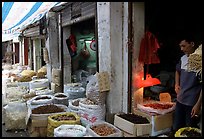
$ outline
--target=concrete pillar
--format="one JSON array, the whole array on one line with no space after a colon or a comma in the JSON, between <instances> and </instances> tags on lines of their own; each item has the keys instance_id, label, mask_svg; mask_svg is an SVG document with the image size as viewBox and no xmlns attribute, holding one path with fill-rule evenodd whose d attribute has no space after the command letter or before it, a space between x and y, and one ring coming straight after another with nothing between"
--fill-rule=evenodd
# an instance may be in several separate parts
<instances>
[{"instance_id":1,"label":"concrete pillar","mask_svg":"<svg viewBox=\"0 0 204 139\"><path fill-rule=\"evenodd\" d=\"M57 14L54 12L49 12L47 16L47 21L48 19L47 23L48 25L47 32L47 36L48 34L46 41L46 47L48 51L49 58L49 62L47 64L47 76L49 81L51 82L52 76L51 78L52 72L52 68L59 68L60 64L59 63L59 50L58 46L59 48L58 35L59 35L58 32L58 25Z\"/></svg>"},{"instance_id":2,"label":"concrete pillar","mask_svg":"<svg viewBox=\"0 0 204 139\"><path fill-rule=\"evenodd\" d=\"M97 2L98 39L98 44L99 66L99 72L103 71L107 71L109 72L111 84L110 83L111 89L109 93L108 91L106 105L107 109L106 114L106 120L109 122L113 122L114 117L113 117L115 113L122 112L127 112L128 98L128 74L132 74L128 72L128 27L133 29L132 33L134 33L133 38L134 43L133 44L135 48L133 55L135 55L132 60L133 60L133 66L137 65L136 64L136 60L138 56L139 48L141 37L144 33L144 2L135 2L133 8L133 16L134 20L132 26L133 27L128 26L129 19L128 2Z\"/></svg>"},{"instance_id":3,"label":"concrete pillar","mask_svg":"<svg viewBox=\"0 0 204 139\"><path fill-rule=\"evenodd\" d=\"M143 69L144 64L139 62L138 61L141 40L144 34L145 29L145 25L144 23L145 19L144 6L144 2L133 2L133 10L132 14L133 22L133 45L132 62L132 78L135 75L139 74L140 72L144 72L144 67ZM136 103L139 103L135 101L137 94L136 94L140 88L135 88L133 86L131 92L133 97L132 98L132 111L131 109L132 113L135 107L136 107Z\"/></svg>"},{"instance_id":4,"label":"concrete pillar","mask_svg":"<svg viewBox=\"0 0 204 139\"><path fill-rule=\"evenodd\" d=\"M67 40L71 33L71 29L70 27L72 26L66 26L68 27L64 27L63 30L63 54L62 52L63 56L63 69L64 67L63 72L63 80L64 84L71 83L71 57L69 53L67 44L66 43L66 38Z\"/></svg>"},{"instance_id":5,"label":"concrete pillar","mask_svg":"<svg viewBox=\"0 0 204 139\"><path fill-rule=\"evenodd\" d=\"M117 113L122 111L123 107L123 57L123 2L98 2L97 4L98 30L98 42L99 68L99 72L105 71L109 72L111 84L110 83L111 88L110 92L107 93L106 102L107 111L106 112L106 120L110 122L113 122L113 117L114 113Z\"/></svg>"}]
</instances>

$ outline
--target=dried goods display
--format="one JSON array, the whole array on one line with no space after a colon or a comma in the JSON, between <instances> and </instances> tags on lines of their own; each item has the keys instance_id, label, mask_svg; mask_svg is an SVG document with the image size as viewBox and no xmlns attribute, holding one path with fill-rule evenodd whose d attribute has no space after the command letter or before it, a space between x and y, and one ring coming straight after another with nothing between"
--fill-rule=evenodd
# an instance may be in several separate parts
<instances>
[{"instance_id":1,"label":"dried goods display","mask_svg":"<svg viewBox=\"0 0 204 139\"><path fill-rule=\"evenodd\" d=\"M96 133L101 136L108 136L108 135L116 133L116 130L112 127L111 127L106 124L98 124L100 125L95 125L90 128Z\"/></svg>"},{"instance_id":2,"label":"dried goods display","mask_svg":"<svg viewBox=\"0 0 204 139\"><path fill-rule=\"evenodd\" d=\"M68 100L68 96L67 96L63 93L56 93L54 96L54 100L53 100L55 104L62 104L68 106L69 104Z\"/></svg>"},{"instance_id":3,"label":"dried goods display","mask_svg":"<svg viewBox=\"0 0 204 139\"><path fill-rule=\"evenodd\" d=\"M74 102L73 100L72 105L77 106L79 106L79 101L81 100L77 100L75 101Z\"/></svg>"},{"instance_id":4,"label":"dried goods display","mask_svg":"<svg viewBox=\"0 0 204 139\"><path fill-rule=\"evenodd\" d=\"M66 113L53 114L49 116L48 116L47 120L48 118L47 135L49 137L53 137L54 135L54 129L60 126L61 125L65 124L72 125L80 125L81 123L80 124L80 119L79 115L75 114L77 113L69 112L64 112Z\"/></svg>"},{"instance_id":5,"label":"dried goods display","mask_svg":"<svg viewBox=\"0 0 204 139\"><path fill-rule=\"evenodd\" d=\"M131 114L123 114L117 115L120 117L135 124L145 124L150 123L147 118L143 117L139 115L133 114L129 113Z\"/></svg>"},{"instance_id":6,"label":"dried goods display","mask_svg":"<svg viewBox=\"0 0 204 139\"><path fill-rule=\"evenodd\" d=\"M41 97L38 97L33 100L36 100L47 99L51 99L51 97L45 96Z\"/></svg>"},{"instance_id":7,"label":"dried goods display","mask_svg":"<svg viewBox=\"0 0 204 139\"><path fill-rule=\"evenodd\" d=\"M58 94L54 96L56 97L63 98L68 96L62 94Z\"/></svg>"},{"instance_id":8,"label":"dried goods display","mask_svg":"<svg viewBox=\"0 0 204 139\"><path fill-rule=\"evenodd\" d=\"M27 102L28 104L35 105L45 104L49 104L53 103L53 101L54 97L51 95L38 95L34 97Z\"/></svg>"},{"instance_id":9,"label":"dried goods display","mask_svg":"<svg viewBox=\"0 0 204 139\"><path fill-rule=\"evenodd\" d=\"M61 121L64 120L76 120L75 116L73 115L67 115L63 114L65 115L60 115L57 117L52 117L53 120Z\"/></svg>"},{"instance_id":10,"label":"dried goods display","mask_svg":"<svg viewBox=\"0 0 204 139\"><path fill-rule=\"evenodd\" d=\"M198 132L194 130L187 131L189 130L184 130L181 134L181 135L189 137L201 137L201 133Z\"/></svg>"},{"instance_id":11,"label":"dried goods display","mask_svg":"<svg viewBox=\"0 0 204 139\"><path fill-rule=\"evenodd\" d=\"M84 137L86 134L86 128L80 125L70 125L64 124L62 125L61 125L54 129L54 137Z\"/></svg>"},{"instance_id":12,"label":"dried goods display","mask_svg":"<svg viewBox=\"0 0 204 139\"><path fill-rule=\"evenodd\" d=\"M14 79L17 80L19 82L28 82L32 80L33 79L29 76L20 76L22 77L18 77Z\"/></svg>"},{"instance_id":13,"label":"dried goods display","mask_svg":"<svg viewBox=\"0 0 204 139\"><path fill-rule=\"evenodd\" d=\"M189 55L188 63L187 68L188 71L191 71L196 72L196 76L197 74L200 78L200 81L202 81L202 43L195 51L195 52Z\"/></svg>"},{"instance_id":14,"label":"dried goods display","mask_svg":"<svg viewBox=\"0 0 204 139\"><path fill-rule=\"evenodd\" d=\"M174 110L175 108L175 103L171 102L167 102L153 101L148 101L148 102L141 104L137 104L137 108L143 111L155 113L160 114L165 114Z\"/></svg>"},{"instance_id":15,"label":"dried goods display","mask_svg":"<svg viewBox=\"0 0 204 139\"><path fill-rule=\"evenodd\" d=\"M40 106L36 108L35 107L32 111L32 114L46 114L51 113L64 112L64 109L61 108L57 106L52 104L47 104L49 105Z\"/></svg>"},{"instance_id":16,"label":"dried goods display","mask_svg":"<svg viewBox=\"0 0 204 139\"><path fill-rule=\"evenodd\" d=\"M97 104L89 99L84 99L86 100L81 101L81 103L89 105L95 105Z\"/></svg>"},{"instance_id":17,"label":"dried goods display","mask_svg":"<svg viewBox=\"0 0 204 139\"><path fill-rule=\"evenodd\" d=\"M168 109L172 107L173 105L174 104L170 104L164 103L165 104L157 103L148 103L150 104L145 104L142 106L149 107L156 109Z\"/></svg>"},{"instance_id":18,"label":"dried goods display","mask_svg":"<svg viewBox=\"0 0 204 139\"><path fill-rule=\"evenodd\" d=\"M183 127L185 128L181 128L175 133L175 137L201 137L201 130L197 128L189 127Z\"/></svg>"}]
</instances>

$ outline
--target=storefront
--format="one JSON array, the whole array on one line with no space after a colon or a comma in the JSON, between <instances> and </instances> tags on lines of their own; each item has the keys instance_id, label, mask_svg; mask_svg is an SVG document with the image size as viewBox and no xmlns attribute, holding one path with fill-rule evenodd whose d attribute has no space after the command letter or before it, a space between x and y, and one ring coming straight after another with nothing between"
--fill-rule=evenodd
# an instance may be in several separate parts
<instances>
[{"instance_id":1,"label":"storefront","mask_svg":"<svg viewBox=\"0 0 204 139\"><path fill-rule=\"evenodd\" d=\"M25 56L30 60L26 63L24 64L26 65L30 65L28 66L35 71L39 70L41 67L45 65L45 61L43 59L43 49L45 46L45 34L43 34L40 32L44 29L43 28L39 28L42 26L38 23L37 25L29 27L23 31L23 35L24 47L27 48L24 56ZM44 18L40 20L45 20Z\"/></svg>"}]
</instances>

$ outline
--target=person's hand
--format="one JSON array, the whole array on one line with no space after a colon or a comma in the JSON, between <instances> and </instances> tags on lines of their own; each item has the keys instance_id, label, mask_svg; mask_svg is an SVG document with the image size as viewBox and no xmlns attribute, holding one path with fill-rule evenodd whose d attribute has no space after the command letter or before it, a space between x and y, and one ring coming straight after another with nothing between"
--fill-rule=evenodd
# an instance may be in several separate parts
<instances>
[{"instance_id":1,"label":"person's hand","mask_svg":"<svg viewBox=\"0 0 204 139\"><path fill-rule=\"evenodd\" d=\"M194 105L194 107L192 109L191 113L191 117L197 116L199 114L200 108L198 105Z\"/></svg>"},{"instance_id":2,"label":"person's hand","mask_svg":"<svg viewBox=\"0 0 204 139\"><path fill-rule=\"evenodd\" d=\"M180 86L177 84L175 84L175 92L178 94L180 91Z\"/></svg>"}]
</instances>

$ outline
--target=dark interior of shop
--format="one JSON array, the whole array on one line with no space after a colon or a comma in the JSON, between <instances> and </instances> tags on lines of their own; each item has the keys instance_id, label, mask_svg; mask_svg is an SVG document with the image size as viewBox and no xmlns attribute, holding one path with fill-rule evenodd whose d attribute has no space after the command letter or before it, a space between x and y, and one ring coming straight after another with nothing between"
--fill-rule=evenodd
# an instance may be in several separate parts
<instances>
[{"instance_id":1,"label":"dark interior of shop","mask_svg":"<svg viewBox=\"0 0 204 139\"><path fill-rule=\"evenodd\" d=\"M172 94L176 94L175 93L173 88L175 67L180 58L183 54L181 51L179 46L180 36L187 33L194 34L199 42L200 43L202 42L203 30L203 21L201 20L202 14L202 4L196 1L192 2L188 1L179 2L175 1L156 1L152 0L145 2L145 30L147 30L154 34L158 40L160 47L157 52L160 60L160 64L154 64L146 65L146 70L154 77L158 77L163 73L171 75L164 77L169 77L169 82L171 79L171 84L170 90L165 90ZM148 94L148 89L146 89L146 94Z\"/></svg>"},{"instance_id":2,"label":"dark interior of shop","mask_svg":"<svg viewBox=\"0 0 204 139\"><path fill-rule=\"evenodd\" d=\"M77 75L77 78L79 74L81 74L82 77L85 73L86 75L87 76L93 74L97 71L97 57L96 50L95 31L95 19L94 17L74 24L71 27L71 34L74 35L76 42L76 52L72 55L73 51L71 54L70 52L72 59L72 75ZM75 80L79 82L80 81L80 77ZM69 43L68 45L67 43L68 48L70 47Z\"/></svg>"}]
</instances>

